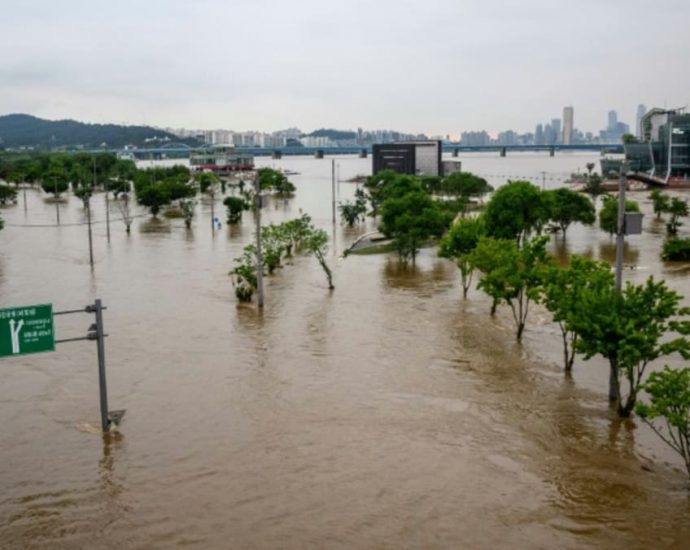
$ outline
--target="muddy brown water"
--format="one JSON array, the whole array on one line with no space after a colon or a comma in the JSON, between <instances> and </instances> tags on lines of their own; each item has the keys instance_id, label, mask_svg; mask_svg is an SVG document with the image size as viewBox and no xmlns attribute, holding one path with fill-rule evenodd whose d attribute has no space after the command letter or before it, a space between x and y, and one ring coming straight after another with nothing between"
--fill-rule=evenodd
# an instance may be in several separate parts
<instances>
[{"instance_id":1,"label":"muddy brown water","mask_svg":"<svg viewBox=\"0 0 690 550\"><path fill-rule=\"evenodd\" d=\"M336 226L331 251L336 290L330 293L316 260L297 256L267 281L265 312L236 303L227 273L243 245L252 238L252 214L246 214L242 225L211 234L208 202L201 202L191 231L179 220L137 218L129 237L120 221L113 220L111 243L106 244L104 223L95 224L95 270L89 269L85 226L34 227L55 224L55 205L30 189L26 215L22 203L1 210L7 226L0 234L0 307L51 302L57 310L81 307L96 297L104 299L110 407L128 409L119 435L104 440L99 434L96 356L92 343L63 344L53 353L0 360L0 546L4 548L479 548L687 548L690 532L690 495L680 460L639 421L619 422L606 404L607 372L603 361L577 362L572 380L563 377L559 334L545 311L533 308L523 345L515 344L508 310L489 317L490 302L476 289L463 301L456 268L426 248L413 268L400 265L393 255L337 257L361 231ZM296 197L287 202L272 200L264 212L267 222L286 220L306 212L331 233L331 161L283 159L279 165L299 171ZM639 281L654 273L690 297L688 265L663 264L657 259L664 232L643 195L637 195L646 213L644 235L628 240L625 279ZM526 155L515 158L467 157L465 167L486 173L511 172L527 176L542 169L565 172L584 165L591 157ZM582 253L612 261L614 244L597 229L573 227L566 243L553 242L554 254ZM57 318L58 338L81 335L92 319L79 315ZM80 223L84 218L80 202L71 197L61 205L61 223ZM369 170L369 160L339 158L341 178ZM104 220L103 195L94 198L94 219ZM354 184L340 183L341 200L352 196Z\"/></svg>"}]
</instances>

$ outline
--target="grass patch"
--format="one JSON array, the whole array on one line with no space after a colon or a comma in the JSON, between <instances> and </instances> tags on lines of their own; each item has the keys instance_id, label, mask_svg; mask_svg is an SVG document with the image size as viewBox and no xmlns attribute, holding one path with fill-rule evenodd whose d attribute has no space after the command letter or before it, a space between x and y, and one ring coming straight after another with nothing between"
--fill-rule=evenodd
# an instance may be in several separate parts
<instances>
[{"instance_id":1,"label":"grass patch","mask_svg":"<svg viewBox=\"0 0 690 550\"><path fill-rule=\"evenodd\" d=\"M360 255L368 255L395 252L396 248L394 243L387 243L383 244L378 244L358 249L348 251L347 254Z\"/></svg>"}]
</instances>

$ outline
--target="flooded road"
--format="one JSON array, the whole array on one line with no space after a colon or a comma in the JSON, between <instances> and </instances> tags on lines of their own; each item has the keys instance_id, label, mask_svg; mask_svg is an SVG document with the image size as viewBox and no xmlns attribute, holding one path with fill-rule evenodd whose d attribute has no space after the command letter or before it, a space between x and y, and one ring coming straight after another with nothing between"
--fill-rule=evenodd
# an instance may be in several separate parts
<instances>
[{"instance_id":1,"label":"flooded road","mask_svg":"<svg viewBox=\"0 0 690 550\"><path fill-rule=\"evenodd\" d=\"M463 301L456 267L426 248L413 268L400 265L394 255L338 256L363 230L331 226L331 159L288 158L258 163L296 169L297 196L288 202L272 200L262 214L266 223L287 220L306 212L334 237L331 250L335 289L332 293L316 260L299 256L267 280L265 312L237 304L227 272L252 234L253 215L246 213L242 225L210 234L210 205L202 200L191 231L179 220L136 218L130 237L116 220L108 246L103 222L95 224L95 270L89 271L86 226L34 227L55 224L55 206L37 191L27 191L27 214L22 203L1 210L7 226L0 234L0 307L53 302L56 310L78 308L98 297L104 300L110 409L128 409L119 435L104 441L99 434L98 386L95 344L82 342L58 345L56 352L0 361L0 539L2 548L437 548L685 548L690 536L690 499L681 462L641 422L619 422L606 403L607 368L600 360L577 361L572 379L563 377L559 334L544 310L533 309L522 346L514 343L512 321L506 309L489 318L490 301L476 289ZM690 298L690 275L684 266L663 265L657 260L665 228L646 215L645 235L628 239L625 279L640 282L653 272L666 278L672 287ZM519 175L569 172L595 158L589 155L489 157L466 158L464 167L477 173ZM614 242L596 228L571 227L567 245L552 243L555 254L580 253L612 260ZM88 315L57 317L57 337L81 336L93 320ZM337 158L341 179L370 171L370 160ZM85 219L80 201L71 196L61 207L62 224L79 224ZM94 219L105 219L103 195L94 198ZM351 198L355 184L340 183L340 198ZM650 214L652 205L640 194L643 211Z\"/></svg>"}]
</instances>

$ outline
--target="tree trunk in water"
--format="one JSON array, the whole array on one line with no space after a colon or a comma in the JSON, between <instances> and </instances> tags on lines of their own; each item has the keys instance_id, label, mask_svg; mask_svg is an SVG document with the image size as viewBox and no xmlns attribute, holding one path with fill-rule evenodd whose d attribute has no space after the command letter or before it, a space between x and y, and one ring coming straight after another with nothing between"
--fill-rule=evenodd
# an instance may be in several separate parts
<instances>
[{"instance_id":1,"label":"tree trunk in water","mask_svg":"<svg viewBox=\"0 0 690 550\"><path fill-rule=\"evenodd\" d=\"M497 300L494 299L492 302L490 313L491 316L494 316L496 311L497 305Z\"/></svg>"},{"instance_id":2,"label":"tree trunk in water","mask_svg":"<svg viewBox=\"0 0 690 550\"><path fill-rule=\"evenodd\" d=\"M635 388L634 383L632 378L633 374L631 372L628 377L629 385L629 393L624 406L621 399L619 403L618 413L620 417L626 418L630 416L636 404L636 400L637 388Z\"/></svg>"},{"instance_id":3,"label":"tree trunk in water","mask_svg":"<svg viewBox=\"0 0 690 550\"><path fill-rule=\"evenodd\" d=\"M610 365L609 388L609 401L612 402L618 401L620 398L620 393L617 363L615 359L610 359Z\"/></svg>"},{"instance_id":4,"label":"tree trunk in water","mask_svg":"<svg viewBox=\"0 0 690 550\"><path fill-rule=\"evenodd\" d=\"M520 342L521 342L521 338L525 327L525 323L524 322L520 322L518 325L517 336L517 341Z\"/></svg>"},{"instance_id":5,"label":"tree trunk in water","mask_svg":"<svg viewBox=\"0 0 690 550\"><path fill-rule=\"evenodd\" d=\"M569 353L567 337L567 333L564 331L562 331L563 348L564 356L564 364L565 372L570 372L572 367L572 363L569 359Z\"/></svg>"}]
</instances>

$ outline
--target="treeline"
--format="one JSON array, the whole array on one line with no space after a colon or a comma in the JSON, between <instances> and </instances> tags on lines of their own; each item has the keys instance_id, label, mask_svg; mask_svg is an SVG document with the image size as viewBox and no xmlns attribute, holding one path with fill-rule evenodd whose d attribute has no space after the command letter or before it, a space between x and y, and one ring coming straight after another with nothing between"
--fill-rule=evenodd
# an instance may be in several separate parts
<instances>
[{"instance_id":1,"label":"treeline","mask_svg":"<svg viewBox=\"0 0 690 550\"><path fill-rule=\"evenodd\" d=\"M0 184L0 205L16 201L18 185L39 185L46 193L51 194L57 199L70 190L89 207L89 199L96 190L110 193L121 200L123 218L129 233L132 218L129 206L129 195L133 185L137 202L148 209L153 216L157 216L164 207L172 206L176 208L167 211L169 215L183 217L188 228L191 224L195 210L197 193L213 198L226 193L227 182L210 173L192 173L186 166L159 167L141 170L130 160L122 160L109 153L89 154L85 153L17 154L0 154L0 178L16 186ZM283 173L269 168L260 168L257 173L260 190L284 198L292 195L296 188ZM241 218L242 211L250 208L253 203L254 188L240 181L234 187L239 188L239 195L225 198L228 223L237 223Z\"/></svg>"},{"instance_id":2,"label":"treeline","mask_svg":"<svg viewBox=\"0 0 690 550\"><path fill-rule=\"evenodd\" d=\"M642 284L627 283L621 290L617 288L610 265L574 255L567 265L561 265L547 252L548 232L561 232L564 236L573 223L591 224L595 223L595 201L600 192L595 182L588 188L593 200L568 189L542 191L528 181L512 181L498 189L479 213L467 208L473 201L480 200L490 189L485 181L470 174L460 174L441 179L404 176L386 172L371 176L366 183L367 193L358 193L355 202L343 205L341 216L351 207L381 215L380 231L392 238L401 259L413 261L420 246L432 239L439 239L439 254L457 262L465 298L475 278L477 287L491 299L490 315L494 315L499 307L507 307L514 322L516 340L521 341L533 306L539 303L550 312L559 328L563 349L564 371L571 372L578 354L586 360L598 355L607 361L609 372L608 396L622 418L635 412L683 458L690 476L690 368L672 369L667 365L660 371L649 373L652 364L674 354L690 359L690 309L682 306L682 297L652 276ZM617 203L614 197L604 197L598 223L604 231L614 232ZM632 201L626 205L626 211L639 211L638 205ZM644 390L649 402L637 399Z\"/></svg>"},{"instance_id":3,"label":"treeline","mask_svg":"<svg viewBox=\"0 0 690 550\"><path fill-rule=\"evenodd\" d=\"M43 149L50 149L81 146L88 148L100 148L104 144L110 147L119 148L129 145L140 147L153 143L184 142L190 145L198 145L198 141L193 139L182 139L167 132L146 126L127 126L111 124L89 124L71 120L51 121L23 114L0 115L0 147L5 148L31 147Z\"/></svg>"}]
</instances>

